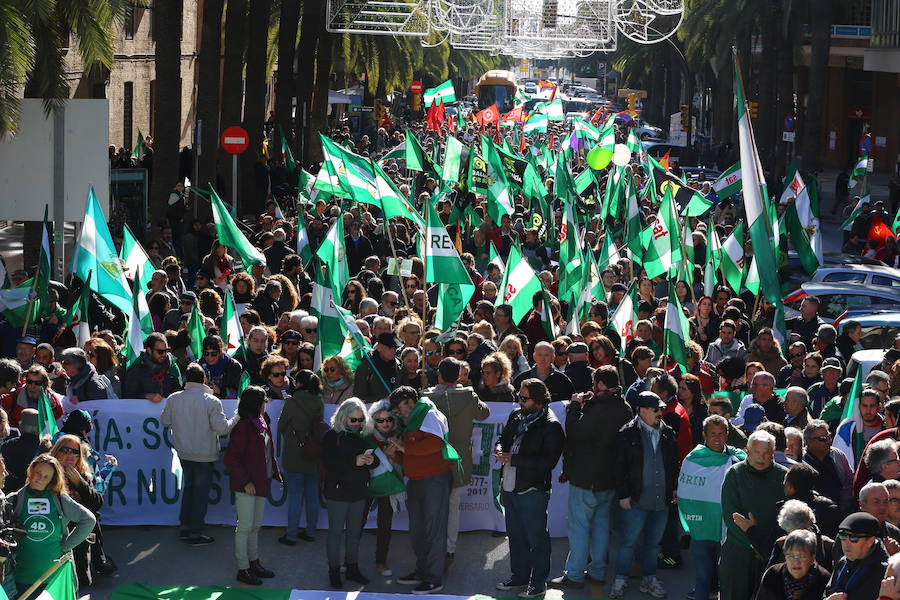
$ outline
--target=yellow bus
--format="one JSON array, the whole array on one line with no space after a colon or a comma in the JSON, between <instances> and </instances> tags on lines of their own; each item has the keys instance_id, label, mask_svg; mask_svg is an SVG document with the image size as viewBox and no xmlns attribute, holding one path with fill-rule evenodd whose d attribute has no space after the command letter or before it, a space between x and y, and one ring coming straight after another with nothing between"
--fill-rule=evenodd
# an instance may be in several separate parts
<instances>
[{"instance_id":1,"label":"yellow bus","mask_svg":"<svg viewBox=\"0 0 900 600\"><path fill-rule=\"evenodd\" d=\"M496 103L501 113L508 112L514 108L514 101L517 89L516 77L512 72L504 70L489 70L481 77L475 87L475 93L478 98L478 109L482 110Z\"/></svg>"}]
</instances>

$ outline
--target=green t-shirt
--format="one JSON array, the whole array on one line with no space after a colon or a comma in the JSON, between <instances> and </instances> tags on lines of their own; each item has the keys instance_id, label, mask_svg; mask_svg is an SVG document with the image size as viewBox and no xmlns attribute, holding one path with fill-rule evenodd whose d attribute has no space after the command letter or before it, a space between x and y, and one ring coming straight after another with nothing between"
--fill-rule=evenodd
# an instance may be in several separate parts
<instances>
[{"instance_id":1,"label":"green t-shirt","mask_svg":"<svg viewBox=\"0 0 900 600\"><path fill-rule=\"evenodd\" d=\"M38 492L26 487L22 492L19 516L27 535L19 542L16 557L15 579L18 584L30 584L36 581L51 565L54 561L62 555L63 521L57 509L58 503L54 501L52 493L46 491Z\"/></svg>"}]
</instances>

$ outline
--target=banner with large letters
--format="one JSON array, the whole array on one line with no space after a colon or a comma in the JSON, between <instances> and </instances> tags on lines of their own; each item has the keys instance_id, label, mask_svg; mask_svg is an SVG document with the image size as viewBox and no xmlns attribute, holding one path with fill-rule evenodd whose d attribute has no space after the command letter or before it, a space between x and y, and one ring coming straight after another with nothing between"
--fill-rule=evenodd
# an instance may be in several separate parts
<instances>
[{"instance_id":1,"label":"banner with large letters","mask_svg":"<svg viewBox=\"0 0 900 600\"><path fill-rule=\"evenodd\" d=\"M158 421L164 405L142 400L121 399L83 402L77 406L91 414L95 426L90 435L91 446L101 454L111 454L117 457L120 467L111 477L101 513L102 523L110 525L177 525L181 498L181 469L177 454L171 447L170 432ZM497 499L500 483L500 464L493 458L493 450L509 415L518 406L511 403L489 403L492 415L483 422L475 422L471 449L457 449L460 453L468 451L473 455L473 480L462 493L460 505L460 527L461 531L484 530L504 530L504 517ZM227 471L221 457L215 464L207 524L233 524L235 520L234 500L229 488ZM554 469L554 484L549 507L549 530L553 537L565 537L568 485L557 483L561 468L561 460ZM273 481L271 498L265 512L264 525L284 526L287 519L286 489ZM276 439L276 452L280 458L281 448L277 435L277 424L281 408L281 401L271 401L267 407ZM407 514L402 512L394 516L393 527L399 531L407 528ZM563 403L553 403L550 407L562 423L566 419ZM226 416L234 415L237 400L223 400ZM319 528L327 528L327 514L324 510L320 512ZM335 405L326 405L326 422L336 410ZM375 526L373 512L368 526Z\"/></svg>"}]
</instances>

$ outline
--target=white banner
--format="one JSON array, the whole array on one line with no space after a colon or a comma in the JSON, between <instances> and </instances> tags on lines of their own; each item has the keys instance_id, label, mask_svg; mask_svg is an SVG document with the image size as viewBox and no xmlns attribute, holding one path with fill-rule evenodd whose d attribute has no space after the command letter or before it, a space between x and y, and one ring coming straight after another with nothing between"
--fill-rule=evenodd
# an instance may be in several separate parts
<instances>
[{"instance_id":1,"label":"white banner","mask_svg":"<svg viewBox=\"0 0 900 600\"><path fill-rule=\"evenodd\" d=\"M175 451L171 448L170 433L158 420L165 403L154 404L142 399L134 400L109 400L81 402L78 407L91 413L95 426L89 437L92 447L101 454L112 454L118 458L119 468L111 477L101 513L103 523L111 525L175 525L179 523L181 469ZM517 405L510 403L489 403L491 414L487 421L475 423L472 441L473 472L472 483L462 492L460 506L460 527L461 531L484 530L505 530L504 518L495 499L499 491L500 465L493 457L493 449L510 413ZM229 488L228 474L220 457L215 466L206 523L211 524L233 524L235 520L234 500ZM555 466L549 512L549 530L553 537L565 537L568 485L558 483L562 462ZM280 484L273 482L271 495L264 519L264 525L285 526L287 519L287 494ZM267 407L276 441L276 453L280 458L281 448L276 428L281 408L281 401L271 401ZM407 530L407 514L394 515L393 529ZM550 405L559 420L564 424L565 412L562 402ZM237 400L223 400L225 414L230 417L236 409ZM321 510L318 528L327 528L327 513ZM335 405L325 405L327 422L335 410ZM369 527L374 527L375 512L370 515ZM304 510L300 524L304 527Z\"/></svg>"}]
</instances>

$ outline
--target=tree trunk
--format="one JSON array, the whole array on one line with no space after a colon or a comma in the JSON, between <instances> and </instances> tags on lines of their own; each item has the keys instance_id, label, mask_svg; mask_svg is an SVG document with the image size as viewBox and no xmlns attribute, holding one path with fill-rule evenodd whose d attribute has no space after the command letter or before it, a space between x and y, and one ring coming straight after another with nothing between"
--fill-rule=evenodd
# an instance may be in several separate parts
<instances>
[{"instance_id":1,"label":"tree trunk","mask_svg":"<svg viewBox=\"0 0 900 600\"><path fill-rule=\"evenodd\" d=\"M155 72L153 150L153 177L150 188L149 212L152 224L157 225L164 216L167 206L168 193L176 184L179 162L181 119L181 53L180 34L182 27L182 0L170 0L155 3L153 13L153 27L157 34L157 42L155 46Z\"/></svg>"},{"instance_id":2,"label":"tree trunk","mask_svg":"<svg viewBox=\"0 0 900 600\"><path fill-rule=\"evenodd\" d=\"M825 100L828 76L828 64L831 36L831 23L833 7L833 0L818 0L810 16L811 49L806 117L803 127L802 167L805 172L817 171L820 165L820 146L822 137Z\"/></svg>"},{"instance_id":3,"label":"tree trunk","mask_svg":"<svg viewBox=\"0 0 900 600\"><path fill-rule=\"evenodd\" d=\"M650 89L654 91L650 94L650 109L649 122L658 126L668 133L668 122L665 113L664 101L665 79L665 71L661 67L651 69L651 82ZM661 53L655 49L653 55L657 64L661 63Z\"/></svg>"},{"instance_id":4,"label":"tree trunk","mask_svg":"<svg viewBox=\"0 0 900 600\"><path fill-rule=\"evenodd\" d=\"M243 126L249 134L249 148L239 158L241 173L244 177L243 183L239 185L241 192L241 204L244 212L258 213L262 211L265 200L265 190L257 189L254 168L261 151L264 135L266 91L266 64L269 15L271 0L250 0L249 9L249 22Z\"/></svg>"},{"instance_id":5,"label":"tree trunk","mask_svg":"<svg viewBox=\"0 0 900 600\"><path fill-rule=\"evenodd\" d=\"M219 123L219 130L241 123L244 91L243 79L244 65L244 55L247 37L247 0L229 0L226 8L224 46L224 63L222 76L221 115ZM228 197L233 203L238 190L231 190L232 160L224 160L218 163L219 172L224 182L223 188L227 188L229 192Z\"/></svg>"},{"instance_id":6,"label":"tree trunk","mask_svg":"<svg viewBox=\"0 0 900 600\"><path fill-rule=\"evenodd\" d=\"M716 106L715 110L716 116L716 124L715 137L721 145L731 141L736 118L734 114L734 77L733 62L729 56L723 63L718 72L716 87ZM729 165L719 165L724 171Z\"/></svg>"},{"instance_id":7,"label":"tree trunk","mask_svg":"<svg viewBox=\"0 0 900 600\"><path fill-rule=\"evenodd\" d=\"M283 131L288 140L293 139L292 130L293 121L292 106L295 90L295 76L294 71L298 23L300 15L300 0L281 0L279 37L278 42L278 66L275 91L275 111L276 121Z\"/></svg>"},{"instance_id":8,"label":"tree trunk","mask_svg":"<svg viewBox=\"0 0 900 600\"><path fill-rule=\"evenodd\" d=\"M776 118L776 159L775 174L779 179L783 179L790 159L787 149L794 144L783 141L781 134L783 130L783 119L790 114L795 114L796 108L794 102L794 87L793 42L796 38L797 20L795 10L785 16L788 20L786 27L779 31L779 54L777 78L778 92L778 108Z\"/></svg>"},{"instance_id":9,"label":"tree trunk","mask_svg":"<svg viewBox=\"0 0 900 600\"><path fill-rule=\"evenodd\" d=\"M222 23L224 0L204 0L203 5L201 44L198 57L197 96L197 117L201 124L201 153L198 159L199 171L196 184L204 188L209 183L215 184L216 166L219 141L219 98L221 70L221 53Z\"/></svg>"},{"instance_id":10,"label":"tree trunk","mask_svg":"<svg viewBox=\"0 0 900 600\"><path fill-rule=\"evenodd\" d=\"M308 165L308 143L306 143L306 130L308 126L312 103L313 88L316 60L316 50L319 42L323 19L320 2L305 2L303 8L303 16L300 31L300 41L297 60L298 66L296 81L297 99L295 149L295 154L304 165Z\"/></svg>"},{"instance_id":11,"label":"tree trunk","mask_svg":"<svg viewBox=\"0 0 900 600\"><path fill-rule=\"evenodd\" d=\"M319 42L316 55L316 67L315 80L309 121L309 126L307 130L307 155L312 163L323 160L323 156L318 134L326 129L327 123L328 94L330 85L330 77L332 57L332 49L335 39L335 35L322 30L319 37Z\"/></svg>"},{"instance_id":12,"label":"tree trunk","mask_svg":"<svg viewBox=\"0 0 900 600\"><path fill-rule=\"evenodd\" d=\"M782 18L781 0L769 0L767 9L763 10L761 33L762 48L758 95L755 99L758 103L758 123L754 123L754 131L763 168L768 171L774 167L775 145L775 134L777 115L777 91L776 80Z\"/></svg>"}]
</instances>

